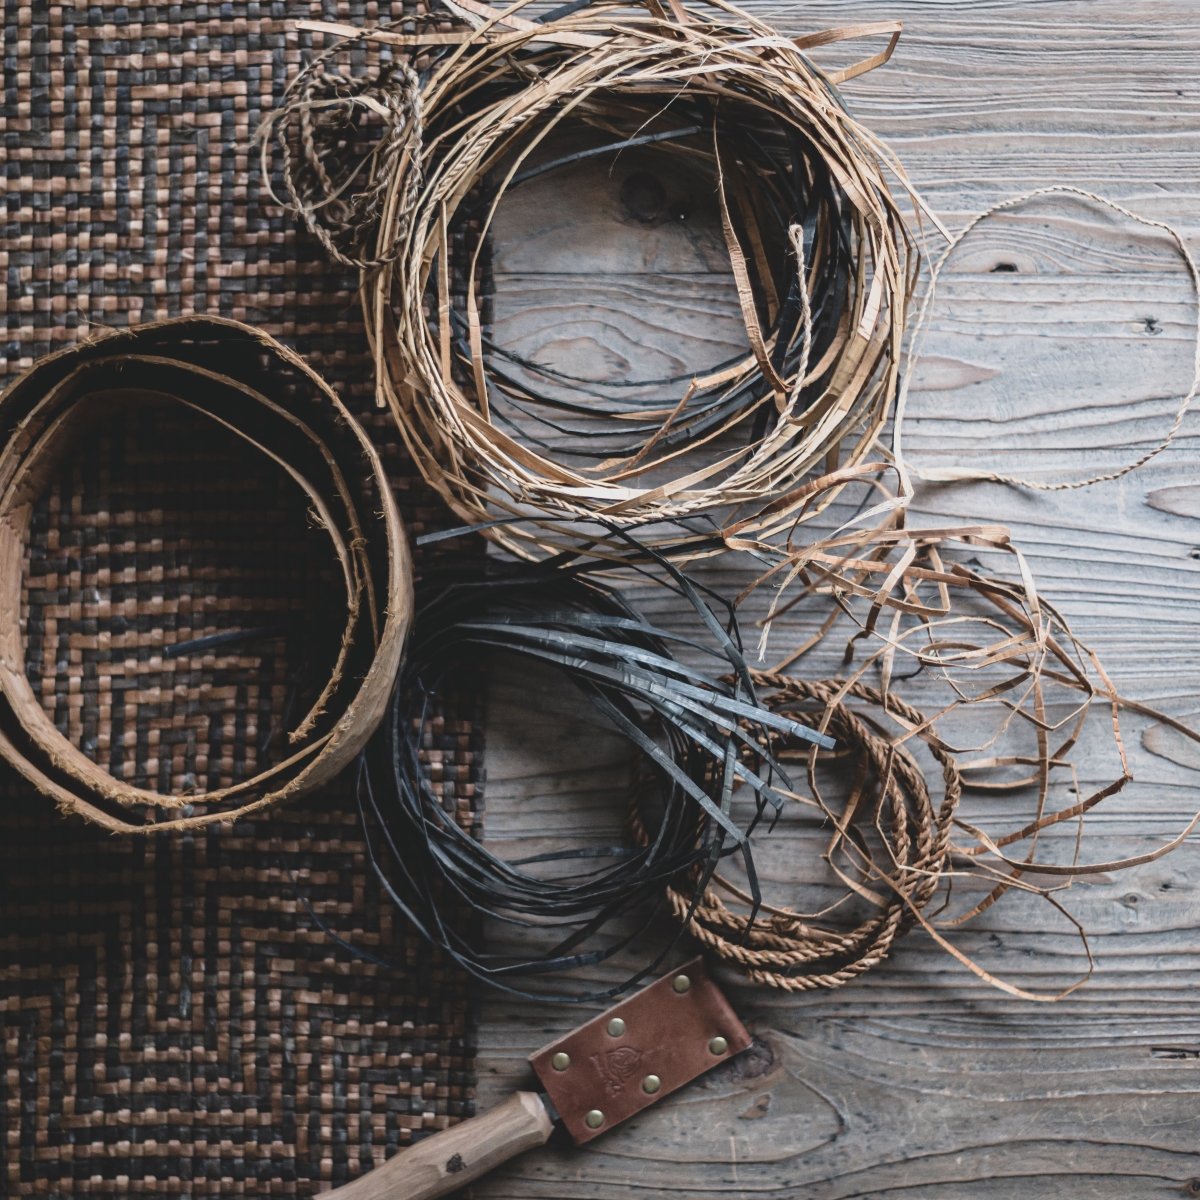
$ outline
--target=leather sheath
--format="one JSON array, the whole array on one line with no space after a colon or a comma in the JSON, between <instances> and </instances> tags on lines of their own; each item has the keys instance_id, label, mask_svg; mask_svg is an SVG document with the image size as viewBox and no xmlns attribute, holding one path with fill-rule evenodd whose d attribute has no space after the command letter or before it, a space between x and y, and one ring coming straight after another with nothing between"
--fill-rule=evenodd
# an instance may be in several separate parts
<instances>
[{"instance_id":1,"label":"leather sheath","mask_svg":"<svg viewBox=\"0 0 1200 1200\"><path fill-rule=\"evenodd\" d=\"M587 1142L750 1046L751 1038L706 969L699 956L584 1025L531 1055L529 1061L568 1132L579 1145ZM566 1054L570 1063L560 1069L554 1066L555 1055ZM586 1121L588 1113L602 1113L602 1120L592 1128ZM718 1052L712 1045L715 1039L724 1038L728 1048ZM686 990L677 990L676 980L683 975L689 980ZM614 1019L624 1024L620 1033L612 1032Z\"/></svg>"}]
</instances>

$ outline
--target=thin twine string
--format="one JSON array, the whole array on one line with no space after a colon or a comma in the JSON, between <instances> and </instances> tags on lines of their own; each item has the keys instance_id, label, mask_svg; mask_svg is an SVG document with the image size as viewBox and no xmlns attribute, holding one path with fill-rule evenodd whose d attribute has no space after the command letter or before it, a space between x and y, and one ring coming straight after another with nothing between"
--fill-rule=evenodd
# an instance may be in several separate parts
<instances>
[{"instance_id":1,"label":"thin twine string","mask_svg":"<svg viewBox=\"0 0 1200 1200\"><path fill-rule=\"evenodd\" d=\"M1140 214L1106 197L1072 185L1052 185L1035 188L993 204L972 217L958 233L950 237L941 255L932 263L929 282L918 307L905 368L899 387L894 417L893 456L903 482L902 500L906 504L913 497L912 477L930 482L971 481L1002 483L1046 492L1070 490L1116 480L1145 465L1173 443L1200 387L1200 270L1184 238L1173 225ZM973 230L991 217L1020 207L1033 200L1053 195L1067 195L1096 204L1148 228L1161 232L1173 243L1188 272L1196 302L1196 318L1191 384L1178 402L1171 425L1163 438L1153 447L1122 466L1078 480L1044 481L982 468L956 467L917 467L908 462L904 451L903 430L912 379L921 360L920 348L924 341L940 275L951 257Z\"/></svg>"}]
</instances>

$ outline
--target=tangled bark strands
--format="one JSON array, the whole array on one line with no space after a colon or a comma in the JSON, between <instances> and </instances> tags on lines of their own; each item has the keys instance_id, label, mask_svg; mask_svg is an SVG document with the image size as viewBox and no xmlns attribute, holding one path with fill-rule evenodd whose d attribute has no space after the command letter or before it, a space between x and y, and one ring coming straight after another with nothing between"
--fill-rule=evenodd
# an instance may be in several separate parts
<instances>
[{"instance_id":1,"label":"tangled bark strands","mask_svg":"<svg viewBox=\"0 0 1200 1200\"><path fill-rule=\"evenodd\" d=\"M768 747L777 736L829 746L829 738L758 705L735 629L723 627L706 597L670 567L652 576L696 613L705 636L693 645L715 665L711 675L683 664L670 651L682 635L663 633L634 612L615 592L578 576L540 569L434 590L423 604L389 722L359 763L359 795L374 868L386 891L414 926L480 979L516 994L575 1000L608 998L653 972L669 946L660 947L634 977L598 996L556 996L523 990L534 980L605 960L628 946L644 945L650 922L663 903L665 885L689 873L697 896L720 860L735 853L743 859L753 904L757 883L747 837L764 815L773 816L792 794ZM589 847L542 854L531 860L505 861L486 848L441 807L420 757L433 697L466 665L493 651L516 656L522 664L551 667L589 699L600 722L626 737L645 764L646 834L640 846ZM516 926L553 943L543 954L518 959L480 949L481 918ZM752 816L743 824L730 817L731 793L739 786L753 795ZM450 922L463 905L443 906L438 898L452 894L464 901L474 916L465 928ZM717 679L732 668L728 683Z\"/></svg>"},{"instance_id":2,"label":"tangled bark strands","mask_svg":"<svg viewBox=\"0 0 1200 1200\"><path fill-rule=\"evenodd\" d=\"M1083 852L1087 814L1132 783L1121 719L1134 713L1196 743L1200 734L1170 716L1121 696L1095 653L1077 638L1060 612L1039 595L1025 559L1002 526L908 528L903 501L904 471L880 461L812 483L812 489L865 487L859 512L833 533L813 540L744 545L776 561L752 587L776 589L764 625L784 622L793 607L807 612L814 597L832 603L820 626L768 672L754 675L768 705L810 718L871 770L875 783L866 790L856 767L848 801L840 807L822 800L810 756L809 788L832 830L826 861L846 886L878 911L852 929L763 904L761 917L728 907L726 897L743 900L737 888L715 877L690 921L698 938L759 982L793 990L842 984L881 960L901 933L917 924L982 980L1023 999L1058 999L1085 980L1052 994L1030 992L992 974L951 943L948 930L969 922L1013 888L1042 898L1074 926L1092 963L1083 930L1055 895L1077 878L1120 870L1154 860L1180 845L1200 824L1199 813L1176 836L1147 852L1118 860L1089 862ZM817 646L845 637L844 675L817 685L794 676ZM912 752L922 745L943 774L943 801L935 812ZM935 918L930 905L948 900L949 885L966 878L978 895L961 911ZM973 793L991 798L985 820L968 820L959 802ZM864 820L878 829L883 845L873 851L851 829ZM919 676L921 695L936 698L920 712L899 696L912 694ZM855 701L872 704L876 718L850 711ZM1103 739L1116 773L1105 779ZM1060 825L1067 838L1047 836Z\"/></svg>"},{"instance_id":3,"label":"tangled bark strands","mask_svg":"<svg viewBox=\"0 0 1200 1200\"><path fill-rule=\"evenodd\" d=\"M393 132L421 123L422 186L413 203L417 152L375 159L361 196L371 204L387 180L370 257L363 257L362 296L375 355L380 400L391 409L422 472L462 518L520 557L540 558L573 548L608 524L633 530L653 548L684 558L717 551L729 522L768 536L794 522L796 509L769 503L817 469L862 460L882 427L897 384L900 346L918 258L884 174L898 169L882 146L843 109L833 84L886 60L899 28L893 24L864 25L791 39L720 0L692 7L569 6L543 20L526 20L520 3L500 12L472 1L447 6L474 26L455 34L367 30L358 34L428 57L416 103ZM480 252L502 198L538 173L640 144L710 171L748 340L745 354L709 370L662 382L665 394L640 401L607 397L586 381L521 359L490 342L474 281L460 312L450 294L450 256L467 253L475 282ZM337 238L324 216L345 185L320 179L321 147L283 137L284 177L295 182L289 202L324 242ZM804 51L839 39L891 32L889 49L833 77L810 64ZM275 120L276 132L304 124L310 85L301 82ZM587 138L585 150L547 161L549 140L570 130ZM628 558L631 543L601 537L601 553Z\"/></svg>"},{"instance_id":4,"label":"tangled bark strands","mask_svg":"<svg viewBox=\"0 0 1200 1200\"><path fill-rule=\"evenodd\" d=\"M141 833L224 821L310 791L353 762L384 714L399 667L412 609L410 555L395 500L376 450L331 389L298 356L266 335L232 320L190 317L108 334L42 359L0 396L0 550L5 566L0 614L0 755L60 807L113 831ZM262 454L266 469L286 472L309 507L310 519L327 535L344 593L345 622L329 679L290 733L282 759L246 780L204 794L164 794L133 787L109 775L58 731L38 701L27 677L20 614L24 554L34 503L54 471L67 440L117 408L143 403L175 404L232 432Z\"/></svg>"},{"instance_id":5,"label":"tangled bark strands","mask_svg":"<svg viewBox=\"0 0 1200 1200\"><path fill-rule=\"evenodd\" d=\"M1027 562L1003 525L910 528L897 498L904 484L903 473L881 462L830 480L830 487L865 487L864 512L828 536L779 546L751 543L756 552L776 560L740 598L767 586L775 590L764 624L764 649L768 629L812 595L833 601L822 626L775 666L788 671L840 628L847 630L845 662L858 661L847 673L847 687L876 674L887 693L901 663L940 680L945 702L927 714L922 729L947 729L951 715L964 706L991 707L1000 715L984 743L958 747L945 736L938 738L949 752L978 755L959 764L973 786L984 787L989 771L1008 770L1003 787L1036 786L1044 799L1051 772L1068 761L1092 706L1115 701L1116 693L1097 656L1073 634L1064 616L1039 593ZM1013 728L1035 739L1023 756L997 759L989 751ZM983 568L980 558L1009 563L1008 572ZM1065 707L1067 714L1052 721L1049 711ZM898 480L895 489L884 485L888 476ZM1011 768L1032 768L1012 777Z\"/></svg>"}]
</instances>

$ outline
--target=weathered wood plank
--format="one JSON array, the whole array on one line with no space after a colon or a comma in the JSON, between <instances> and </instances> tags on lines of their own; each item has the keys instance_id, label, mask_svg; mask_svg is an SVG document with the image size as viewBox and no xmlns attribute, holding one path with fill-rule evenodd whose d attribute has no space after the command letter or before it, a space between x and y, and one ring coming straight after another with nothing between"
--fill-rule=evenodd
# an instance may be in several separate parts
<instances>
[{"instance_id":1,"label":"weathered wood plank","mask_svg":"<svg viewBox=\"0 0 1200 1200\"><path fill-rule=\"evenodd\" d=\"M1159 862L1077 883L1065 900L1093 936L1094 979L1057 1005L1033 1005L998 994L915 933L882 968L839 992L786 996L733 986L735 1002L761 1040L759 1049L582 1152L550 1147L474 1188L484 1198L747 1197L1117 1197L1200 1195L1200 1017L1200 847L1193 843ZM1027 186L1066 182L1102 192L1156 218L1178 222L1200 250L1200 94L1194 66L1200 47L1200 7L1182 0L1151 5L1143 0L902 0L871 12L851 0L751 0L756 11L795 31L881 16L903 16L907 30L892 64L845 89L855 114L894 145L915 184L951 224ZM1122 221L1056 201L986 225L964 245L946 273L914 391L906 446L915 461L989 462L1050 477L1115 467L1160 437L1190 372L1195 300L1172 252ZM540 193L532 183L499 224L497 334L543 361L570 363L600 379L650 375L740 345L736 304L722 275L722 245L701 202L681 221L633 222L621 205L622 173L601 171ZM1175 446L1132 476L1082 491L1044 494L980 483L922 488L917 512L933 520L1003 520L1012 526L1040 583L1129 694L1200 721L1200 418L1189 417ZM496 673L490 708L487 838L512 855L573 839L604 843L618 832L631 763L619 739L596 734L550 679L535 687ZM1129 722L1135 782L1095 814L1085 851L1095 860L1139 853L1164 842L1200 804L1200 751L1161 728ZM1080 946L1041 904L1013 895L955 936L958 945L1016 984L1061 988L1084 969ZM487 998L481 1032L481 1101L495 1100L522 1078L525 1054L584 1018L580 1010ZM760 849L759 863L774 898L821 894L820 833L791 816ZM703 579L732 594L751 577L748 564L729 558L703 566ZM819 614L801 610L773 633L772 655L795 643ZM1082 759L1085 785L1112 774L1098 742ZM841 646L825 645L805 667L815 676L838 668ZM1008 801L972 797L971 814L982 821L1003 819ZM662 621L677 619L662 596L637 590L636 601ZM586 237L574 237L569 221L584 187L589 200ZM629 961L588 971L589 985L616 979ZM651 155L621 168L653 170Z\"/></svg>"}]
</instances>

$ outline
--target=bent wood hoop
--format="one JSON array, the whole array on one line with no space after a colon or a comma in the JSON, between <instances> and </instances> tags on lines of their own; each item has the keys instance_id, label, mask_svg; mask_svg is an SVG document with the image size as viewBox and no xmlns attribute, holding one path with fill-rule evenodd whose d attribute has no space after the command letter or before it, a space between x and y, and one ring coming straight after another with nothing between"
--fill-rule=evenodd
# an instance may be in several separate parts
<instances>
[{"instance_id":1,"label":"bent wood hoop","mask_svg":"<svg viewBox=\"0 0 1200 1200\"><path fill-rule=\"evenodd\" d=\"M404 529L379 455L337 395L297 355L268 336L233 320L191 317L110 333L42 359L0 397L0 755L62 808L115 832L148 832L164 826L191 827L231 819L311 790L331 779L357 755L382 718L398 672L412 609L412 572ZM291 730L282 760L239 783L199 795L164 794L130 785L111 776L59 731L38 701L25 671L25 639L20 620L25 548L35 504L58 462L65 442L86 423L119 406L147 401L175 404L221 425L261 452L267 469L285 471L307 499L310 516L329 538L345 595L346 622L330 678L300 722ZM281 380L279 394L270 394L265 378Z\"/></svg>"}]
</instances>

